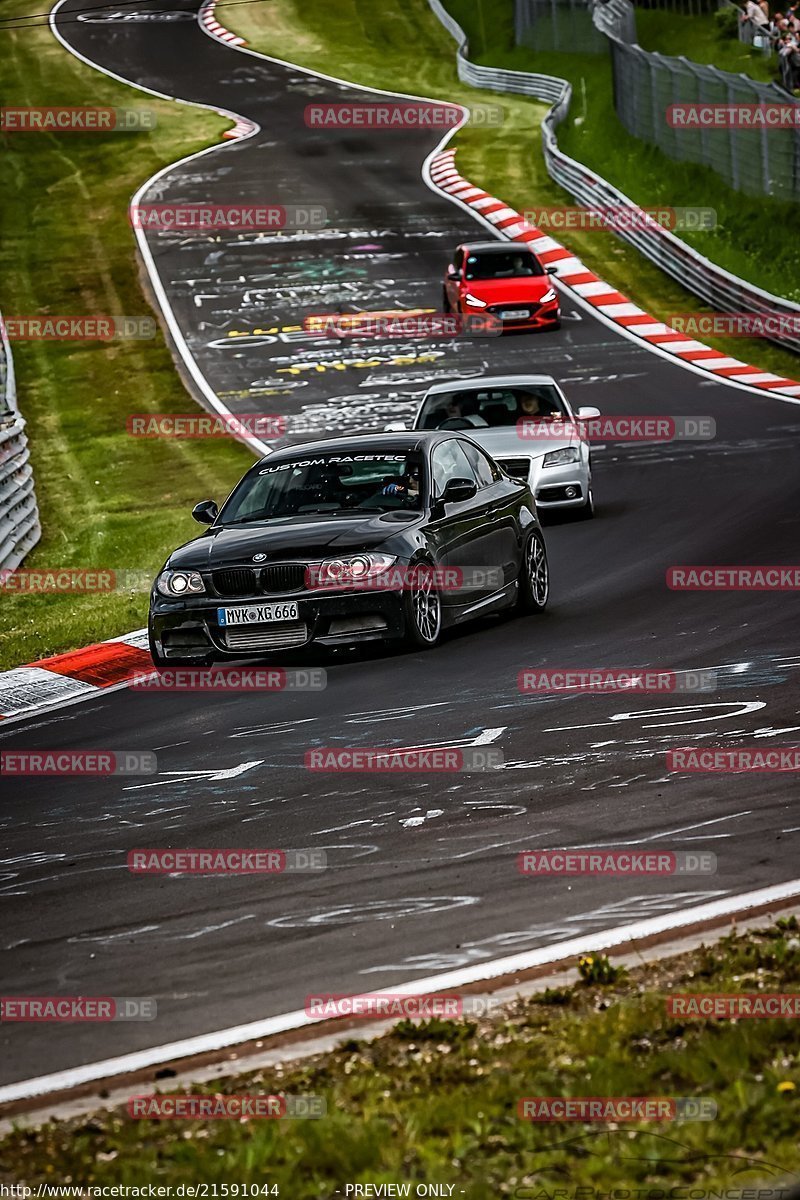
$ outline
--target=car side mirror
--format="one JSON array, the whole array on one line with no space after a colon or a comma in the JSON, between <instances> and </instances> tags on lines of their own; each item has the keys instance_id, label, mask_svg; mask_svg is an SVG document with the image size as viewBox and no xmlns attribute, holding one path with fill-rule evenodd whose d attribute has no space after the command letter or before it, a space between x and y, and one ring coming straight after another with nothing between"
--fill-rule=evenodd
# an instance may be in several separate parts
<instances>
[{"instance_id":1,"label":"car side mirror","mask_svg":"<svg viewBox=\"0 0 800 1200\"><path fill-rule=\"evenodd\" d=\"M401 422L391 422L383 427L385 432L403 432L409 428Z\"/></svg>"},{"instance_id":2,"label":"car side mirror","mask_svg":"<svg viewBox=\"0 0 800 1200\"><path fill-rule=\"evenodd\" d=\"M204 500L195 505L192 511L192 516L198 523L211 525L218 516L218 506L214 500Z\"/></svg>"},{"instance_id":3,"label":"car side mirror","mask_svg":"<svg viewBox=\"0 0 800 1200\"><path fill-rule=\"evenodd\" d=\"M579 420L586 420L598 418L601 414L598 408L590 406L586 406L584 407L579 407L576 415Z\"/></svg>"},{"instance_id":4,"label":"car side mirror","mask_svg":"<svg viewBox=\"0 0 800 1200\"><path fill-rule=\"evenodd\" d=\"M443 494L441 500L443 504L462 502L472 499L477 494L477 484L473 481L462 478L453 478L447 483Z\"/></svg>"},{"instance_id":5,"label":"car side mirror","mask_svg":"<svg viewBox=\"0 0 800 1200\"><path fill-rule=\"evenodd\" d=\"M557 274L557 268L553 266L546 266L545 269L546 274Z\"/></svg>"}]
</instances>

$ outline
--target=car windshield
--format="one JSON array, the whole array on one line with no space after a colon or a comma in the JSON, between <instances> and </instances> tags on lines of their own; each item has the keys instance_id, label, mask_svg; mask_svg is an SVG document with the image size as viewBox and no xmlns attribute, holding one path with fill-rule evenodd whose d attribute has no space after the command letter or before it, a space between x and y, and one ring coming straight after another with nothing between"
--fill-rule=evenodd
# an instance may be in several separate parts
<instances>
[{"instance_id":1,"label":"car windshield","mask_svg":"<svg viewBox=\"0 0 800 1200\"><path fill-rule=\"evenodd\" d=\"M522 419L570 421L557 387L553 384L530 385L495 388L466 388L432 394L424 402L417 425L424 429L465 429L486 427L513 426Z\"/></svg>"},{"instance_id":2,"label":"car windshield","mask_svg":"<svg viewBox=\"0 0 800 1200\"><path fill-rule=\"evenodd\" d=\"M538 259L530 252L511 251L499 253L495 251L468 255L465 268L465 277L467 281L512 279L512 278L542 276L545 272Z\"/></svg>"},{"instance_id":3,"label":"car windshield","mask_svg":"<svg viewBox=\"0 0 800 1200\"><path fill-rule=\"evenodd\" d=\"M308 514L330 514L360 512L418 511L422 505L423 462L420 455L374 451L365 448L336 454L316 453L312 456L271 463L267 460L243 479L221 511L217 524L226 525L265 521Z\"/></svg>"}]
</instances>

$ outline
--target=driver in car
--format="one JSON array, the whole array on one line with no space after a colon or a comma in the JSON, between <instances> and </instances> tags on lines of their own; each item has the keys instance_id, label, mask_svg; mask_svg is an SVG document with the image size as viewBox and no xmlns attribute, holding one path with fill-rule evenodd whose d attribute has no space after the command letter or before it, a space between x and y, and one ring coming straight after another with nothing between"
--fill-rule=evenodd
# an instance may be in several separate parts
<instances>
[{"instance_id":1,"label":"driver in car","mask_svg":"<svg viewBox=\"0 0 800 1200\"><path fill-rule=\"evenodd\" d=\"M518 419L537 419L558 418L562 415L547 401L544 405L536 393L527 392L520 395L518 401Z\"/></svg>"},{"instance_id":2,"label":"driver in car","mask_svg":"<svg viewBox=\"0 0 800 1200\"><path fill-rule=\"evenodd\" d=\"M418 464L410 464L403 475L385 484L381 490L380 495L395 497L404 502L403 507L414 508L419 508L421 489L421 470Z\"/></svg>"}]
</instances>

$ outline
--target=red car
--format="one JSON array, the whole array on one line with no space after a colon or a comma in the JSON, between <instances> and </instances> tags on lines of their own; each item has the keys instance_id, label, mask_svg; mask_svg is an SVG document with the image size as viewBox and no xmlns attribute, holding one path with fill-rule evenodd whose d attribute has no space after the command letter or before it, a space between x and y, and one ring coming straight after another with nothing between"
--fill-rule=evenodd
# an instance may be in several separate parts
<instances>
[{"instance_id":1,"label":"red car","mask_svg":"<svg viewBox=\"0 0 800 1200\"><path fill-rule=\"evenodd\" d=\"M443 292L443 311L472 315L489 313L503 321L503 331L519 330L556 329L560 327L561 312L558 295L549 277L555 268L546 268L529 248L512 243L497 241L461 244L456 250L452 262L447 268Z\"/></svg>"}]
</instances>

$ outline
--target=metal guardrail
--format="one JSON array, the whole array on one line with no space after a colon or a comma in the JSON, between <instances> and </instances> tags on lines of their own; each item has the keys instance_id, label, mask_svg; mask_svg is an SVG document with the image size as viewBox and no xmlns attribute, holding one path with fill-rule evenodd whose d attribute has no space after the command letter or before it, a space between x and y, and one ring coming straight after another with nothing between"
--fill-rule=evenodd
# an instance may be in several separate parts
<instances>
[{"instance_id":1,"label":"metal guardrail","mask_svg":"<svg viewBox=\"0 0 800 1200\"><path fill-rule=\"evenodd\" d=\"M25 428L26 424L17 407L13 360L5 329L0 318L0 570L15 570L42 536Z\"/></svg>"},{"instance_id":2,"label":"metal guardrail","mask_svg":"<svg viewBox=\"0 0 800 1200\"><path fill-rule=\"evenodd\" d=\"M560 96L565 84L562 78L483 66L471 63L467 58L468 46L465 32L439 0L428 0L431 10L459 44L457 52L457 69L459 80L477 88L529 95L535 98L554 101Z\"/></svg>"},{"instance_id":3,"label":"metal guardrail","mask_svg":"<svg viewBox=\"0 0 800 1200\"><path fill-rule=\"evenodd\" d=\"M625 207L642 212L622 191L558 148L556 129L568 114L572 96L572 87L564 78L484 67L469 62L467 35L438 0L428 0L429 6L458 43L457 66L459 79L476 87L529 96L551 103L551 107L542 124L543 149L546 166L551 177L585 208ZM711 308L724 312L745 312L771 318L789 318L796 330L800 329L800 305L767 292L726 271L700 254L669 231L642 221L642 228L615 230L614 234L633 246L684 287L708 303ZM800 332L790 330L769 335L770 341L800 353ZM624 0L609 0L604 9L621 4Z\"/></svg>"},{"instance_id":4,"label":"metal guardrail","mask_svg":"<svg viewBox=\"0 0 800 1200\"><path fill-rule=\"evenodd\" d=\"M800 129L795 125L748 127L675 127L666 118L671 105L734 105L749 111L766 104L776 110L795 109L794 117L800 116L800 108L792 96L776 83L763 84L745 75L722 71L713 65L698 64L682 56L670 56L644 50L629 36L634 10L629 0L588 0L597 20L602 20L612 57L615 108L618 118L630 134L656 146L671 159L710 167L736 191L791 201L800 199Z\"/></svg>"}]
</instances>

